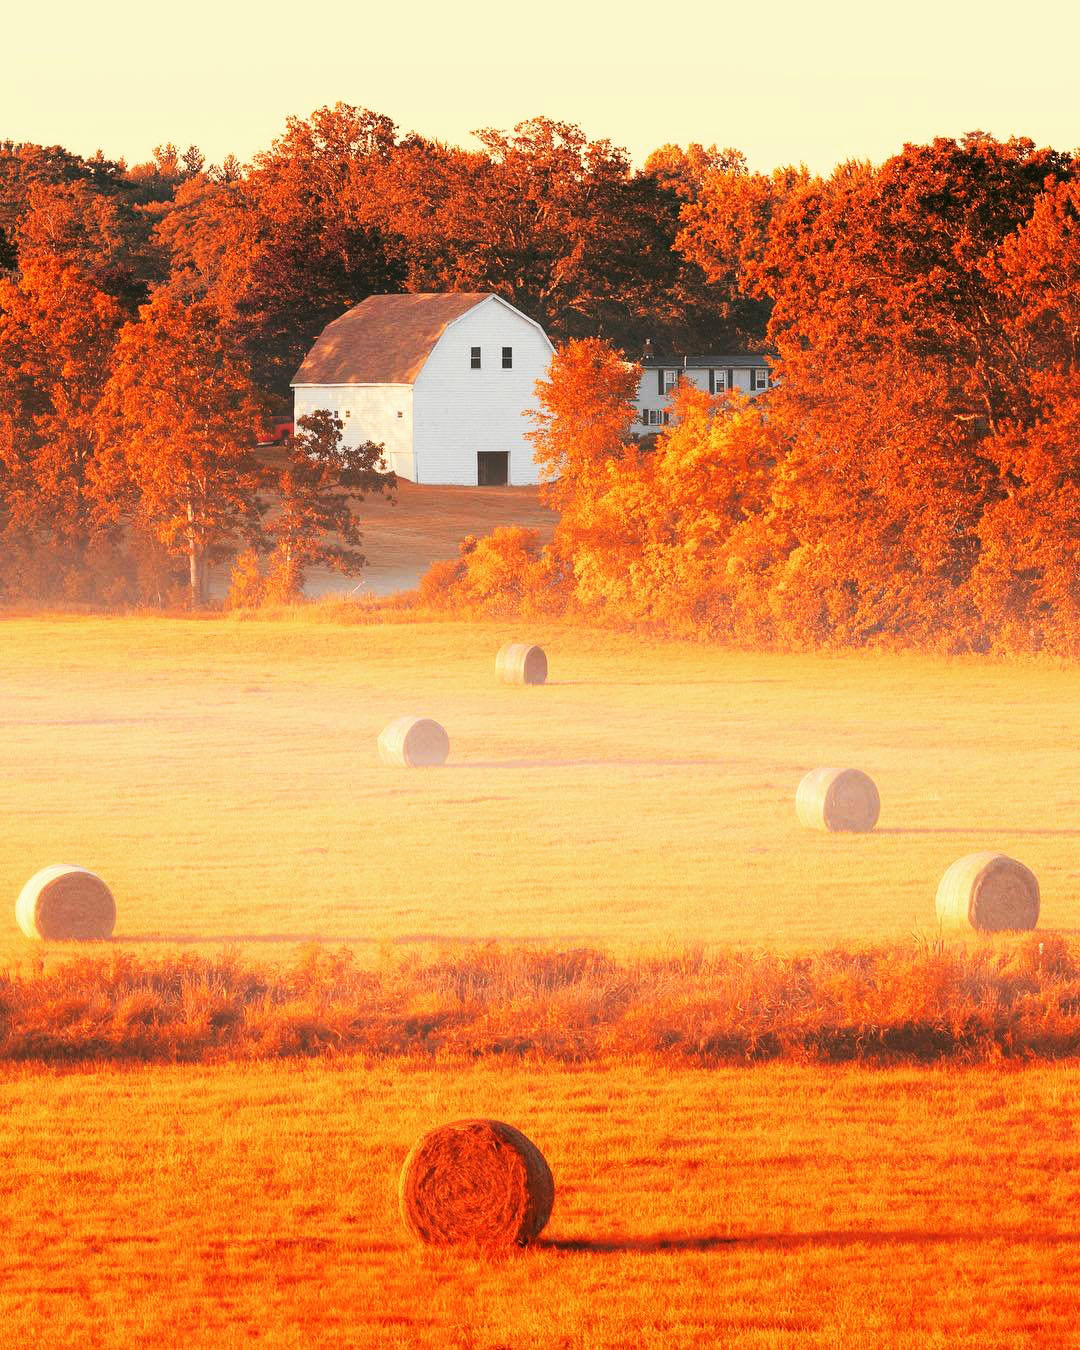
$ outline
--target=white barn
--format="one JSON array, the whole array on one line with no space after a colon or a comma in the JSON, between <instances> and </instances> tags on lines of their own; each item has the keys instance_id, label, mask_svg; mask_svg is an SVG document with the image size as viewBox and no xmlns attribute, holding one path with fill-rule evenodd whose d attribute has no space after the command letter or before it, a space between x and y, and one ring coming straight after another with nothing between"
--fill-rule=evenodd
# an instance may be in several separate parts
<instances>
[{"instance_id":1,"label":"white barn","mask_svg":"<svg viewBox=\"0 0 1080 1350\"><path fill-rule=\"evenodd\" d=\"M373 295L325 327L293 379L295 420L322 408L340 415L348 445L368 440L384 444L387 463L397 474L416 483L463 485L535 484L540 479L526 432L531 428L526 415L536 407L535 383L547 373L554 348L540 325L493 293Z\"/></svg>"}]
</instances>

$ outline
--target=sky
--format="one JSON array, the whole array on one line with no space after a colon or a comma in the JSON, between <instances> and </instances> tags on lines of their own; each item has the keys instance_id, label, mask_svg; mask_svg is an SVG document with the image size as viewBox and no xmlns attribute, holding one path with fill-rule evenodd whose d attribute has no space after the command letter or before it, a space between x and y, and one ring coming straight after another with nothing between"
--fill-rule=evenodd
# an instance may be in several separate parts
<instances>
[{"instance_id":1,"label":"sky","mask_svg":"<svg viewBox=\"0 0 1080 1350\"><path fill-rule=\"evenodd\" d=\"M569 0L472 0L467 3L320 1L185 0L177 6L138 0L21 5L0 25L0 138L41 143L138 162L166 141L198 145L212 163L232 153L245 162L282 132L287 119L342 100L387 114L406 130L467 147L479 126L506 128L538 114L578 123L589 136L625 146L639 166L657 145L696 141L740 148L756 170L799 162L820 173L849 158L883 160L907 142L979 129L1003 138L1018 134L1065 151L1080 147L1080 4L1051 0L1035 5L914 0L882 10L871 0L652 3Z\"/></svg>"}]
</instances>

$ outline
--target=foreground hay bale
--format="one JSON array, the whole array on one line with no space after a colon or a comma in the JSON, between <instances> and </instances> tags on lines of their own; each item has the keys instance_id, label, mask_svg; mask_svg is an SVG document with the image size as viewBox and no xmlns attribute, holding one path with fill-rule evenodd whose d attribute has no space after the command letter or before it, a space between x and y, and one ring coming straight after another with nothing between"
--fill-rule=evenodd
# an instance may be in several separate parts
<instances>
[{"instance_id":1,"label":"foreground hay bale","mask_svg":"<svg viewBox=\"0 0 1080 1350\"><path fill-rule=\"evenodd\" d=\"M534 1144L515 1128L495 1120L471 1119L444 1125L421 1137L405 1160L399 1182L399 1201L402 1218L409 1231L424 1242L439 1245L467 1244L490 1248L529 1244L548 1222L554 1199L554 1183L548 1164Z\"/></svg>"},{"instance_id":2,"label":"foreground hay bale","mask_svg":"<svg viewBox=\"0 0 1080 1350\"><path fill-rule=\"evenodd\" d=\"M546 682L548 671L547 656L539 646L521 643L506 643L499 649L496 659L496 672L499 679L506 684L517 685L540 685Z\"/></svg>"},{"instance_id":3,"label":"foreground hay bale","mask_svg":"<svg viewBox=\"0 0 1080 1350\"><path fill-rule=\"evenodd\" d=\"M857 769L819 768L808 773L799 784L796 796L796 812L800 823L807 827L821 830L866 832L874 828L880 814L880 799L876 786L868 775Z\"/></svg>"},{"instance_id":4,"label":"foreground hay bale","mask_svg":"<svg viewBox=\"0 0 1080 1350\"><path fill-rule=\"evenodd\" d=\"M404 716L389 723L378 738L378 750L380 761L386 765L417 767L439 766L445 763L449 752L449 738L444 728L433 719Z\"/></svg>"},{"instance_id":5,"label":"foreground hay bale","mask_svg":"<svg viewBox=\"0 0 1080 1350\"><path fill-rule=\"evenodd\" d=\"M112 893L101 878L86 869L66 864L55 864L40 870L25 884L16 901L15 914L20 929L28 937L49 940L104 940L111 937L115 925L116 909Z\"/></svg>"},{"instance_id":6,"label":"foreground hay bale","mask_svg":"<svg viewBox=\"0 0 1080 1350\"><path fill-rule=\"evenodd\" d=\"M1025 865L999 852L984 851L965 856L952 864L941 878L936 895L936 912L939 923L944 927L970 928L986 932L1035 929L1040 911L1040 893L1037 879Z\"/></svg>"}]
</instances>

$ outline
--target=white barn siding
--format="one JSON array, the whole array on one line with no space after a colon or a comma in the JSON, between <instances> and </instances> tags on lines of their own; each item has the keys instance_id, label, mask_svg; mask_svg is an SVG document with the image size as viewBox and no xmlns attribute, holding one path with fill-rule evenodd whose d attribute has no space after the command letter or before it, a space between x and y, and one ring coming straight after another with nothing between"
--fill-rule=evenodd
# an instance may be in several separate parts
<instances>
[{"instance_id":1,"label":"white barn siding","mask_svg":"<svg viewBox=\"0 0 1080 1350\"><path fill-rule=\"evenodd\" d=\"M531 444L524 435L534 425L525 414L536 406L535 383L547 373L553 349L542 329L493 295L449 325L433 348L414 385L413 443L415 454L415 482L470 485L477 483L477 451L509 451L509 482L516 485L536 484L540 479ZM470 368L470 348L481 347L481 369ZM513 368L502 369L502 347L512 347Z\"/></svg>"},{"instance_id":2,"label":"white barn siding","mask_svg":"<svg viewBox=\"0 0 1080 1350\"><path fill-rule=\"evenodd\" d=\"M294 394L294 416L297 422L303 416L321 409L338 414L343 423L343 443L352 447L366 440L383 444L387 467L405 478L416 481L413 447L413 386L385 384L373 385L350 384L334 386L296 386Z\"/></svg>"}]
</instances>

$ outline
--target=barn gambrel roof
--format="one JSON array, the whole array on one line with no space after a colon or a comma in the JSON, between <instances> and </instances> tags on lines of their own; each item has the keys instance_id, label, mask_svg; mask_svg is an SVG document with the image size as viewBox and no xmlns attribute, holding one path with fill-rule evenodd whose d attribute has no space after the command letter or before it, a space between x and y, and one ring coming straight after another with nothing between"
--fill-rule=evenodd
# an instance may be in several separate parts
<instances>
[{"instance_id":1,"label":"barn gambrel roof","mask_svg":"<svg viewBox=\"0 0 1080 1350\"><path fill-rule=\"evenodd\" d=\"M450 325L480 303L493 298L506 303L492 293L415 293L396 295L373 295L329 324L320 335L291 382L295 385L413 384L436 343Z\"/></svg>"}]
</instances>

